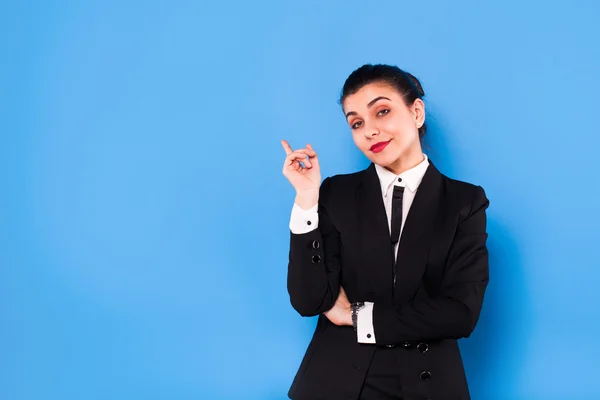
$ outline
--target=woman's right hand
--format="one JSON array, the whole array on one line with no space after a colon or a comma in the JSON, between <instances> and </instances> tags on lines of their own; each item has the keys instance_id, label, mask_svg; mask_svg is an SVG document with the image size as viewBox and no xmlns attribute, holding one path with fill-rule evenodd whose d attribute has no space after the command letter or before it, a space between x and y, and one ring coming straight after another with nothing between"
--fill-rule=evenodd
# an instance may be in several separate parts
<instances>
[{"instance_id":1,"label":"woman's right hand","mask_svg":"<svg viewBox=\"0 0 600 400\"><path fill-rule=\"evenodd\" d=\"M296 191L296 197L295 201L301 208L308 209L317 204L321 180L320 167L317 154L309 143L306 148L300 149L294 151L286 140L280 141L286 153L283 169L283 174L293 186ZM300 161L304 164L305 168L300 165Z\"/></svg>"}]
</instances>

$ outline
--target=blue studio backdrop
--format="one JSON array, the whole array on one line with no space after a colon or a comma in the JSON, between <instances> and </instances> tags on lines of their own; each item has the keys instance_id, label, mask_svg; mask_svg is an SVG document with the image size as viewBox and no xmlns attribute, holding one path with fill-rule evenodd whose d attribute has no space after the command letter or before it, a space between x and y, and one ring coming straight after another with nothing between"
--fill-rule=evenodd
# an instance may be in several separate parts
<instances>
[{"instance_id":1,"label":"blue studio backdrop","mask_svg":"<svg viewBox=\"0 0 600 400\"><path fill-rule=\"evenodd\" d=\"M429 129L425 151L445 175L482 185L491 201L488 217L491 280L477 330L460 344L474 400L563 399L600 399L600 310L598 148L600 144L597 125L600 59L600 6L595 1L411 2L218 2L118 1L86 2L46 1L1 2L0 20L0 400L234 399L263 400L284 399L311 335L316 319L299 317L290 306L285 286L293 189L281 174L284 153L279 141L286 138L294 148L311 143L320 156L323 177L362 169L369 163L355 148L336 99L348 73L364 63L393 63L416 75L425 87Z\"/></svg>"}]
</instances>

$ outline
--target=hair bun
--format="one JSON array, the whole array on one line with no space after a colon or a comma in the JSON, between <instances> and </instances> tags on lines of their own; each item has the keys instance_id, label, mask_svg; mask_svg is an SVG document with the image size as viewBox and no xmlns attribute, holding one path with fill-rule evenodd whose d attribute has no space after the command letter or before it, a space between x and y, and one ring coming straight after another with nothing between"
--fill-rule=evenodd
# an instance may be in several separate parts
<instances>
[{"instance_id":1,"label":"hair bun","mask_svg":"<svg viewBox=\"0 0 600 400\"><path fill-rule=\"evenodd\" d=\"M421 97L425 96L425 94L421 84L419 80L414 76L408 72L405 71L406 74L410 79L415 86L418 92Z\"/></svg>"}]
</instances>

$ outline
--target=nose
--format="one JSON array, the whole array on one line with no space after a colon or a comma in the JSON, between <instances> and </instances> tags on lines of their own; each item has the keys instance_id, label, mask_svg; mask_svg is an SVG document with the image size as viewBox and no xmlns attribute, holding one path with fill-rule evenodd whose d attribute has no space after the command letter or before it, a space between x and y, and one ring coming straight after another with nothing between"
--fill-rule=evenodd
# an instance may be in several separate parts
<instances>
[{"instance_id":1,"label":"nose","mask_svg":"<svg viewBox=\"0 0 600 400\"><path fill-rule=\"evenodd\" d=\"M372 125L370 126L366 126L364 130L365 136L368 138L372 138L377 136L378 134L379 136L379 130L377 126L376 125Z\"/></svg>"}]
</instances>

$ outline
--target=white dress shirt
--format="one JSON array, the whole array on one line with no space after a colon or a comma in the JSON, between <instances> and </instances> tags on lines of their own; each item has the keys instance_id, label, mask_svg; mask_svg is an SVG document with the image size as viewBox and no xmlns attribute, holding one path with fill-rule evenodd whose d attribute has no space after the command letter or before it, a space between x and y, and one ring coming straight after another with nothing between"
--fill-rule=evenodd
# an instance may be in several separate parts
<instances>
[{"instance_id":1,"label":"white dress shirt","mask_svg":"<svg viewBox=\"0 0 600 400\"><path fill-rule=\"evenodd\" d=\"M423 154L423 160L416 166L397 175L381 166L375 164L375 168L379 179L386 213L388 222L388 227L391 235L391 215L393 186L400 186L405 187L403 198L401 236L404 227L406 218L408 214L417 190L428 167L429 163L427 155ZM310 232L318 227L318 205L313 206L311 209L305 210L294 203L292 210L289 227L292 233L297 234L302 234ZM372 318L373 302L365 302L365 307L360 310L357 317L357 338L359 343L376 343L375 338ZM394 254L396 259L399 245L399 240L394 249Z\"/></svg>"}]
</instances>

